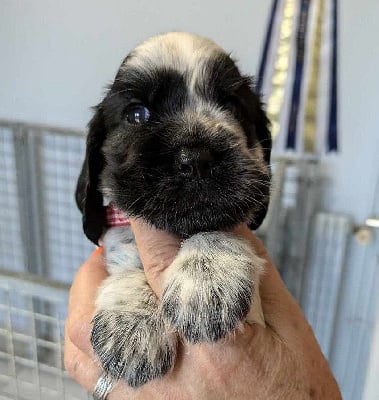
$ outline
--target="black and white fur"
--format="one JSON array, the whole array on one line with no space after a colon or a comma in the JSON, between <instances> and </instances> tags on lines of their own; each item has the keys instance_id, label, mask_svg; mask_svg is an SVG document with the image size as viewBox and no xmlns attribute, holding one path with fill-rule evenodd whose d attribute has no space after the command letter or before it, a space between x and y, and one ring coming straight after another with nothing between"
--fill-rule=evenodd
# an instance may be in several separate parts
<instances>
[{"instance_id":1,"label":"black and white fur","mask_svg":"<svg viewBox=\"0 0 379 400\"><path fill-rule=\"evenodd\" d=\"M166 373L174 365L178 337L191 343L213 342L225 337L248 315L252 302L259 303L258 283L263 263L244 239L223 231L242 222L248 222L253 229L259 226L266 213L269 197L271 140L266 117L249 78L242 75L229 55L211 40L190 33L174 32L154 37L144 42L126 57L104 99L97 107L89 126L86 157L78 183L76 197L78 205L83 214L83 226L87 237L96 244L102 237L109 274L98 293L91 340L94 350L104 369L116 379L124 378L132 386L139 386ZM112 228L106 231L104 196L129 215L142 218L159 228L180 236L184 241L173 263L165 271L165 289L159 302L148 284L129 228Z\"/></svg>"}]
</instances>

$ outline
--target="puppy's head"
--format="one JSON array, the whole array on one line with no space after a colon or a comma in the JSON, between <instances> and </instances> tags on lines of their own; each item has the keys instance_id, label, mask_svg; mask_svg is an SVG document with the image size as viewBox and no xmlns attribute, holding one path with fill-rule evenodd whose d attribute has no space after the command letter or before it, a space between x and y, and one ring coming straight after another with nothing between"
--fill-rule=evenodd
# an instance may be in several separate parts
<instances>
[{"instance_id":1,"label":"puppy's head","mask_svg":"<svg viewBox=\"0 0 379 400\"><path fill-rule=\"evenodd\" d=\"M215 43L205 38L187 33L169 33L151 38L139 46L126 57L104 99L96 108L96 112L89 125L86 157L77 187L76 198L83 215L84 231L95 244L105 229L105 215L102 196L107 196L116 206L130 215L142 217L157 227L184 236L198 232L229 228L241 222L248 221L253 229L257 228L264 218L268 203L270 175L269 167L271 142L267 119L263 111L258 97L253 91L250 79L241 75L233 60Z\"/></svg>"}]
</instances>

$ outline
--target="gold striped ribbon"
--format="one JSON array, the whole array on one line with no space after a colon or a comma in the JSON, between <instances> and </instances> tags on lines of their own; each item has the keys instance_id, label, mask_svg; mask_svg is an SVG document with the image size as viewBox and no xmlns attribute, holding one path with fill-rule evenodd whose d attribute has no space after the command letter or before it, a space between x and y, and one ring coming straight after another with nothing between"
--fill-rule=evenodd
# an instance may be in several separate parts
<instances>
[{"instance_id":1,"label":"gold striped ribbon","mask_svg":"<svg viewBox=\"0 0 379 400\"><path fill-rule=\"evenodd\" d=\"M283 104L286 84L289 71L291 47L291 40L295 26L295 15L297 7L297 0L286 0L284 5L283 14L283 19L280 28L278 48L277 49L274 66L274 70L271 81L271 91L267 101L267 106L266 111L272 125L271 130L273 140L275 140L280 130L280 117Z\"/></svg>"},{"instance_id":2,"label":"gold striped ribbon","mask_svg":"<svg viewBox=\"0 0 379 400\"><path fill-rule=\"evenodd\" d=\"M318 91L320 71L321 59L322 32L324 9L324 0L319 0L317 6L316 22L311 49L311 56L309 80L305 102L306 100L304 115L304 151L312 153L316 152L316 137L317 125L318 103Z\"/></svg>"}]
</instances>

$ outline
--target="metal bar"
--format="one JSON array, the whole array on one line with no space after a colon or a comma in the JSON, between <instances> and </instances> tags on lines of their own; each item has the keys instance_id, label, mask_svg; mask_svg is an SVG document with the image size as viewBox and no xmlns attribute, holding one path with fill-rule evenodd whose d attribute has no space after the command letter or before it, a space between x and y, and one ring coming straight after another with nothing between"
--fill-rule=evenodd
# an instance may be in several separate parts
<instances>
[{"instance_id":1,"label":"metal bar","mask_svg":"<svg viewBox=\"0 0 379 400\"><path fill-rule=\"evenodd\" d=\"M13 272L0 268L0 287L16 290L29 295L34 296L51 301L53 300L67 302L68 298L68 292L70 288L70 285L61 282L53 281L44 277L34 275L26 273L17 272Z\"/></svg>"},{"instance_id":2,"label":"metal bar","mask_svg":"<svg viewBox=\"0 0 379 400\"><path fill-rule=\"evenodd\" d=\"M0 117L0 126L11 128L20 127L26 127L38 135L41 132L46 131L60 135L86 136L86 131L72 128L64 128L48 125L43 124L27 123L22 121L2 119Z\"/></svg>"},{"instance_id":3,"label":"metal bar","mask_svg":"<svg viewBox=\"0 0 379 400\"><path fill-rule=\"evenodd\" d=\"M30 183L28 175L29 168L28 155L28 138L22 125L18 124L12 127L16 174L16 180L18 195L18 209L20 220L20 231L22 236L23 248L19 250L24 252L24 256L23 258L25 263L24 268L25 270L32 271L38 263L39 248L35 246L33 239L34 239L34 235L32 231L33 222L31 220L33 214L29 211L34 201L33 196L30 196L29 191Z\"/></svg>"},{"instance_id":4,"label":"metal bar","mask_svg":"<svg viewBox=\"0 0 379 400\"><path fill-rule=\"evenodd\" d=\"M34 250L36 254L34 265L29 266L29 272L38 274L42 276L48 276L49 269L46 254L47 256L47 247L48 239L45 233L43 220L44 208L42 190L41 191L42 185L41 181L42 177L41 159L40 152L40 145L41 139L40 135L33 135L33 130L26 126L23 127L28 141L27 155L28 171L28 183L27 190L32 201L31 202L29 212L31 214L29 219L30 225L29 229L31 232L33 240L34 249L38 249L38 251Z\"/></svg>"},{"instance_id":5,"label":"metal bar","mask_svg":"<svg viewBox=\"0 0 379 400\"><path fill-rule=\"evenodd\" d=\"M44 275L46 263L45 265L43 258L44 253L41 248L43 241L41 235L41 215L39 211L40 204L39 199L38 173L36 169L38 166L38 155L36 155L36 140L29 135L26 126L18 124L14 130L14 140L15 156L17 179L17 185L19 196L19 213L21 223L25 255L24 253L25 266L28 272Z\"/></svg>"},{"instance_id":6,"label":"metal bar","mask_svg":"<svg viewBox=\"0 0 379 400\"><path fill-rule=\"evenodd\" d=\"M377 218L373 217L371 218L366 219L365 224L368 227L372 228L379 229L379 218Z\"/></svg>"},{"instance_id":7,"label":"metal bar","mask_svg":"<svg viewBox=\"0 0 379 400\"><path fill-rule=\"evenodd\" d=\"M319 212L315 217L312 229L308 258L302 288L301 305L307 318L314 330L324 354L329 358L331 351L331 344L335 327L336 316L339 299L339 295L348 245L351 239L352 225L352 220L349 216L332 213L323 213Z\"/></svg>"}]
</instances>

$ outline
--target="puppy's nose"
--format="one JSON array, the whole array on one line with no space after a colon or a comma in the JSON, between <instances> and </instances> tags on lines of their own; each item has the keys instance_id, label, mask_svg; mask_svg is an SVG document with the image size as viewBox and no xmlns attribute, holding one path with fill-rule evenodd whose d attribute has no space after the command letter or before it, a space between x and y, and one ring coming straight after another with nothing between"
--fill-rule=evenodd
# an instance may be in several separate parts
<instances>
[{"instance_id":1,"label":"puppy's nose","mask_svg":"<svg viewBox=\"0 0 379 400\"><path fill-rule=\"evenodd\" d=\"M182 148L179 154L178 166L179 172L182 176L187 177L193 177L197 176L203 178L210 176L212 174L212 170L214 166L214 158L212 154L209 150L201 148Z\"/></svg>"}]
</instances>

